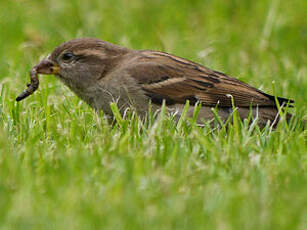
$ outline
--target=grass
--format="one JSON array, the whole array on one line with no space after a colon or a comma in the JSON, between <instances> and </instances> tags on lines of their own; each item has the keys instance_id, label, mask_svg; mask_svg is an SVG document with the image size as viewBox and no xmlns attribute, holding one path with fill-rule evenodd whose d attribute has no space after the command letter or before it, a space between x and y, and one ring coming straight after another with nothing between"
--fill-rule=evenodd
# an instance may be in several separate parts
<instances>
[{"instance_id":1,"label":"grass","mask_svg":"<svg viewBox=\"0 0 307 230\"><path fill-rule=\"evenodd\" d=\"M95 1L29 1L0 1L0 199L0 229L302 229L307 229L307 158L306 131L302 130L302 118L306 118L307 78L307 33L306 14L307 2L303 0L282 1L278 0L241 1L235 0L128 1L123 0ZM296 107L290 111L294 114L294 121L288 127L283 121L273 133L268 128L261 131L255 126L248 128L246 124L236 123L228 129L215 130L197 127L193 120L183 119L177 124L162 113L156 122L143 124L133 115L111 126L105 120L103 114L97 114L53 77L42 77L40 88L34 95L18 104L13 100L25 88L29 69L56 46L64 41L81 36L92 36L136 49L158 49L191 59L217 70L223 71L267 92L296 100Z\"/></svg>"}]
</instances>

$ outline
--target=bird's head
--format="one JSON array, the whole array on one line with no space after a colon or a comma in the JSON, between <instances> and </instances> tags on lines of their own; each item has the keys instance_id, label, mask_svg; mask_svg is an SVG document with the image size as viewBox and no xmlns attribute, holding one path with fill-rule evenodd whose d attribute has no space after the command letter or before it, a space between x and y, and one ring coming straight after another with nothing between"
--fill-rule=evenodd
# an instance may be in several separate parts
<instances>
[{"instance_id":1,"label":"bird's head","mask_svg":"<svg viewBox=\"0 0 307 230\"><path fill-rule=\"evenodd\" d=\"M75 90L83 90L96 84L99 79L103 78L106 73L107 72L116 65L116 61L121 55L126 53L129 50L103 41L98 39L88 38L81 38L79 39L75 39L64 43L54 49L54 51L43 60L36 65L37 73L40 74L53 74L57 76L67 85Z\"/></svg>"}]
</instances>

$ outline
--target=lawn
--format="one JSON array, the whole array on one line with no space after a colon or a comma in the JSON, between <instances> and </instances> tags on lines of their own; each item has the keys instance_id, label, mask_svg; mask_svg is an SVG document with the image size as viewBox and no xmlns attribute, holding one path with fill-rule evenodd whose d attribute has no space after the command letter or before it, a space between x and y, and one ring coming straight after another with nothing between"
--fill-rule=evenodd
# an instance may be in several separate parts
<instances>
[{"instance_id":1,"label":"lawn","mask_svg":"<svg viewBox=\"0 0 307 230\"><path fill-rule=\"evenodd\" d=\"M302 120L307 118L307 22L306 18L307 0L260 0L256 1L228 0L107 0L103 1L61 0L1 0L0 5L0 229L194 229L307 229L307 133L302 128ZM154 49L168 52L181 56L236 77L266 92L294 99L296 107L289 110L295 115L290 125L282 121L275 131L269 129L259 130L257 126L248 127L245 123L234 122L233 127L217 129L199 128L192 119L183 118L177 124L163 112L156 121L141 123L133 114L125 120L117 116L118 123L112 126L105 121L103 113L98 114L83 102L52 76L42 76L39 90L24 101L16 103L15 98L25 88L31 67L61 43L75 37L95 37L135 49Z\"/></svg>"}]
</instances>

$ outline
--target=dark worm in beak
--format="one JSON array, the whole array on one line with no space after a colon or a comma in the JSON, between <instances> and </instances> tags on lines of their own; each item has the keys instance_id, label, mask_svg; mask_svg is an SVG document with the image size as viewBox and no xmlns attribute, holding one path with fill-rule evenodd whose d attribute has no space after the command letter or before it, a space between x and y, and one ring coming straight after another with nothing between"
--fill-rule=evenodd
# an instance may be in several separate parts
<instances>
[{"instance_id":1,"label":"dark worm in beak","mask_svg":"<svg viewBox=\"0 0 307 230\"><path fill-rule=\"evenodd\" d=\"M16 101L20 101L24 99L35 92L38 89L39 83L37 71L37 68L34 67L30 72L30 75L31 83L27 84L27 86L28 88L21 93L16 99Z\"/></svg>"},{"instance_id":2,"label":"dark worm in beak","mask_svg":"<svg viewBox=\"0 0 307 230\"><path fill-rule=\"evenodd\" d=\"M59 70L59 67L48 59L45 59L40 62L40 63L33 67L31 71L30 72L30 81L32 81L28 84L27 85L28 88L21 93L16 99L16 101L20 101L24 99L32 94L38 89L39 85L38 74L57 74Z\"/></svg>"}]
</instances>

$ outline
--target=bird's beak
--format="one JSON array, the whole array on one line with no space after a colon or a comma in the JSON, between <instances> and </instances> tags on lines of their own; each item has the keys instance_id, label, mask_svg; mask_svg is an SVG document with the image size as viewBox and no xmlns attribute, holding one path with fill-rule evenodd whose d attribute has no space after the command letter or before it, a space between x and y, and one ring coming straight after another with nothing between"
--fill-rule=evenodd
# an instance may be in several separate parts
<instances>
[{"instance_id":1,"label":"bird's beak","mask_svg":"<svg viewBox=\"0 0 307 230\"><path fill-rule=\"evenodd\" d=\"M50 60L49 55L48 57L39 62L33 69L36 69L36 72L39 74L52 74L56 75L59 74L59 69L60 71L59 65Z\"/></svg>"}]
</instances>

